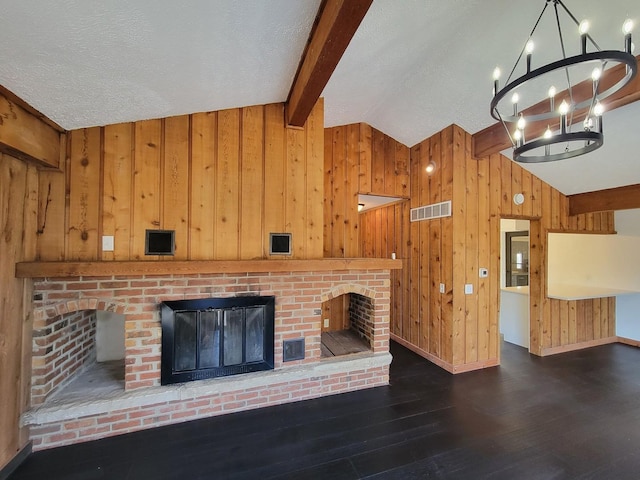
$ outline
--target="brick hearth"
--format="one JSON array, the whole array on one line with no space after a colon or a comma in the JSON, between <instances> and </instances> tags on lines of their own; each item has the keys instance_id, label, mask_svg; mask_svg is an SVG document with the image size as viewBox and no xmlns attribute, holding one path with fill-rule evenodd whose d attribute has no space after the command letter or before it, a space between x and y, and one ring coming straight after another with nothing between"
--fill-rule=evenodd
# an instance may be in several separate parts
<instances>
[{"instance_id":1,"label":"brick hearth","mask_svg":"<svg viewBox=\"0 0 640 480\"><path fill-rule=\"evenodd\" d=\"M340 271L129 276L48 278L34 280L34 341L32 409L23 416L23 423L30 425L34 449L50 448L172 423L387 384L388 380L389 304L390 279L388 270L338 270ZM161 330L158 304L167 300L226 297L236 295L274 295L276 299L275 320L275 370L163 387L160 383ZM125 390L115 396L94 401L62 405L51 397L84 362L93 360L86 350L93 337L86 325L94 325L95 310L114 311L125 315ZM370 353L323 361L320 351L321 319L320 310L322 302L350 292L370 299L373 309L373 324L363 327L373 331ZM282 341L305 337L305 360L282 363Z\"/></svg>"}]
</instances>

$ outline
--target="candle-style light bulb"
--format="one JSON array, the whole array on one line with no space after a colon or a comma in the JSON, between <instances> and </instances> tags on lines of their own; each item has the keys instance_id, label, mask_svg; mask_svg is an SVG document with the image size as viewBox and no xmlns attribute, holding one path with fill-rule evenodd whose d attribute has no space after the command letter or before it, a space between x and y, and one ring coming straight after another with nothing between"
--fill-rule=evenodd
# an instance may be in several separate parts
<instances>
[{"instance_id":1,"label":"candle-style light bulb","mask_svg":"<svg viewBox=\"0 0 640 480\"><path fill-rule=\"evenodd\" d=\"M518 147L522 146L522 134L520 130L516 129L516 130L514 133L513 137L516 142L516 147Z\"/></svg>"},{"instance_id":2,"label":"candle-style light bulb","mask_svg":"<svg viewBox=\"0 0 640 480\"><path fill-rule=\"evenodd\" d=\"M587 36L590 25L588 20L583 20L579 25L580 39L581 37L581 44L582 54L586 54Z\"/></svg>"},{"instance_id":3,"label":"candle-style light bulb","mask_svg":"<svg viewBox=\"0 0 640 480\"><path fill-rule=\"evenodd\" d=\"M522 131L523 131L526 125L526 121L523 115L521 114L517 122L517 128Z\"/></svg>"},{"instance_id":4,"label":"candle-style light bulb","mask_svg":"<svg viewBox=\"0 0 640 480\"><path fill-rule=\"evenodd\" d=\"M501 71L499 67L496 67L493 72L494 87L493 94L496 95L499 89L499 86L498 82L501 75Z\"/></svg>"},{"instance_id":5,"label":"candle-style light bulb","mask_svg":"<svg viewBox=\"0 0 640 480\"><path fill-rule=\"evenodd\" d=\"M595 105L594 104L593 113L597 116L602 116L604 109L603 105L598 101L597 101Z\"/></svg>"},{"instance_id":6,"label":"candle-style light bulb","mask_svg":"<svg viewBox=\"0 0 640 480\"><path fill-rule=\"evenodd\" d=\"M511 99L513 106L514 117L515 115L516 117L518 113L517 106L519 99L519 94L516 92L514 92Z\"/></svg>"},{"instance_id":7,"label":"candle-style light bulb","mask_svg":"<svg viewBox=\"0 0 640 480\"><path fill-rule=\"evenodd\" d=\"M527 55L526 58L526 63L527 73L529 73L531 69L531 63L532 53L534 49L534 43L531 39L526 43L525 50Z\"/></svg>"},{"instance_id":8,"label":"candle-style light bulb","mask_svg":"<svg viewBox=\"0 0 640 480\"><path fill-rule=\"evenodd\" d=\"M569 106L565 100L564 99L559 107L559 111L561 118L560 117L561 134L565 134L566 133L567 123L567 114L569 110Z\"/></svg>"},{"instance_id":9,"label":"candle-style light bulb","mask_svg":"<svg viewBox=\"0 0 640 480\"><path fill-rule=\"evenodd\" d=\"M633 21L631 19L627 19L623 24L623 32L625 36L625 51L628 53L632 53L633 49L633 46L631 37L631 33L633 29L634 25Z\"/></svg>"},{"instance_id":10,"label":"candle-style light bulb","mask_svg":"<svg viewBox=\"0 0 640 480\"><path fill-rule=\"evenodd\" d=\"M565 115L568 113L569 109L569 104L565 101L567 100L563 100L559 107L559 112L561 115Z\"/></svg>"},{"instance_id":11,"label":"candle-style light bulb","mask_svg":"<svg viewBox=\"0 0 640 480\"><path fill-rule=\"evenodd\" d=\"M603 126L602 115L604 111L604 108L602 104L601 104L598 100L594 106L593 111L596 121L596 128L601 134L603 131Z\"/></svg>"},{"instance_id":12,"label":"candle-style light bulb","mask_svg":"<svg viewBox=\"0 0 640 480\"><path fill-rule=\"evenodd\" d=\"M550 100L550 111L553 111L555 108L554 103L556 92L556 88L553 86L551 86L548 91L548 95Z\"/></svg>"},{"instance_id":13,"label":"candle-style light bulb","mask_svg":"<svg viewBox=\"0 0 640 480\"><path fill-rule=\"evenodd\" d=\"M544 133L543 136L543 138L548 140L552 138L552 132L549 126L547 126L547 128ZM550 155L550 145L548 144L546 145L545 146L545 155L548 156Z\"/></svg>"}]
</instances>

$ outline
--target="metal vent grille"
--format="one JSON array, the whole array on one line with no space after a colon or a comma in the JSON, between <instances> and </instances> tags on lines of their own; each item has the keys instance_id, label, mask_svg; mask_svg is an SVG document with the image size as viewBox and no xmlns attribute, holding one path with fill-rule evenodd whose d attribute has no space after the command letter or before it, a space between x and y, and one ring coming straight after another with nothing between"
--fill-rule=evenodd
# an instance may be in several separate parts
<instances>
[{"instance_id":1,"label":"metal vent grille","mask_svg":"<svg viewBox=\"0 0 640 480\"><path fill-rule=\"evenodd\" d=\"M426 220L451 216L451 201L447 201L440 203L424 206L414 208L410 210L410 221L413 222Z\"/></svg>"}]
</instances>

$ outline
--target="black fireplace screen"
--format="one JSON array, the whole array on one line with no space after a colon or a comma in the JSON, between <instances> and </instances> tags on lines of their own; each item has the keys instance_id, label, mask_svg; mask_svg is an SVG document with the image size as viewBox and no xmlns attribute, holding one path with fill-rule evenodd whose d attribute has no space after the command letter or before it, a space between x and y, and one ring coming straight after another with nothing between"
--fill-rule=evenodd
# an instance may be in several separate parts
<instances>
[{"instance_id":1,"label":"black fireplace screen","mask_svg":"<svg viewBox=\"0 0 640 480\"><path fill-rule=\"evenodd\" d=\"M271 296L250 296L246 297L214 298L194 300L168 301L161 304L162 338L161 369L161 385L273 369L274 361L274 312L275 298Z\"/></svg>"}]
</instances>

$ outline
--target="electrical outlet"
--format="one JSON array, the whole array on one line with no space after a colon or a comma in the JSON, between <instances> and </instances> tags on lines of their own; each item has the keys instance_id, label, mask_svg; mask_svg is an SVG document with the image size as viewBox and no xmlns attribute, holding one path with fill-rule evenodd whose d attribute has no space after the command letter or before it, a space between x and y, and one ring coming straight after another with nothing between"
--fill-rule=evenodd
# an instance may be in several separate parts
<instances>
[{"instance_id":1,"label":"electrical outlet","mask_svg":"<svg viewBox=\"0 0 640 480\"><path fill-rule=\"evenodd\" d=\"M444 283L440 283L439 288L439 290L441 294L445 293L445 285Z\"/></svg>"},{"instance_id":2,"label":"electrical outlet","mask_svg":"<svg viewBox=\"0 0 640 480\"><path fill-rule=\"evenodd\" d=\"M330 319L326 318L325 317L323 324L324 322L324 327L322 328L329 328L330 324Z\"/></svg>"},{"instance_id":3,"label":"electrical outlet","mask_svg":"<svg viewBox=\"0 0 640 480\"><path fill-rule=\"evenodd\" d=\"M473 294L473 284L465 284L464 288L464 292L466 295Z\"/></svg>"},{"instance_id":4,"label":"electrical outlet","mask_svg":"<svg viewBox=\"0 0 640 480\"><path fill-rule=\"evenodd\" d=\"M103 252L107 252L114 251L114 236L104 235L106 236L102 236L102 250Z\"/></svg>"},{"instance_id":5,"label":"electrical outlet","mask_svg":"<svg viewBox=\"0 0 640 480\"><path fill-rule=\"evenodd\" d=\"M486 268L479 268L479 277L482 278L487 278L488 276L488 269Z\"/></svg>"}]
</instances>

